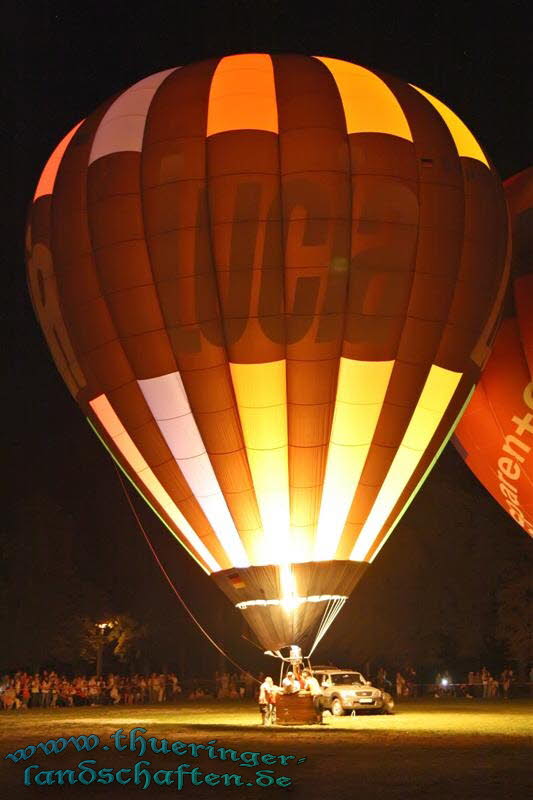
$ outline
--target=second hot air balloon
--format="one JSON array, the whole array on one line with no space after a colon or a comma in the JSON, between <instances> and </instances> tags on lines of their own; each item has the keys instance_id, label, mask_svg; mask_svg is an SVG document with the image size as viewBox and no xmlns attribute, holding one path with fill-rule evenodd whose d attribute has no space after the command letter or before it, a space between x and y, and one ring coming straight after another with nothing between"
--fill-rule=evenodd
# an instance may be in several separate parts
<instances>
[{"instance_id":1,"label":"second hot air balloon","mask_svg":"<svg viewBox=\"0 0 533 800\"><path fill-rule=\"evenodd\" d=\"M526 532L533 537L533 240L533 168L528 168L505 182L504 187L511 217L512 245L511 281L504 306L503 318L494 343L493 351L477 388L457 429L454 443L475 475L497 501Z\"/></svg>"}]
</instances>

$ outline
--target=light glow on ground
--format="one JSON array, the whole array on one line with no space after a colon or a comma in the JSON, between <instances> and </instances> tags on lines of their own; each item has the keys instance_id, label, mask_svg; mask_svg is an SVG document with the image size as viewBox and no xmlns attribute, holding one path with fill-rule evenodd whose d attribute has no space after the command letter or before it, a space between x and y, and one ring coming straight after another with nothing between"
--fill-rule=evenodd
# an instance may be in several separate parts
<instances>
[{"instance_id":1,"label":"light glow on ground","mask_svg":"<svg viewBox=\"0 0 533 800\"><path fill-rule=\"evenodd\" d=\"M260 727L257 706L251 702L184 702L176 706L95 707L0 713L0 797L42 797L42 786L22 787L24 767L35 762L44 770L73 769L82 759L94 758L99 766L129 769L141 758L137 753L109 751L76 752L71 748L58 755L46 756L40 752L27 761L15 764L3 759L7 753L48 739L94 733L100 737L100 746L120 727L126 734L135 727L147 728L144 737L204 744L215 739L218 747L263 753L292 754L305 761L297 766L276 768L276 774L289 775L299 796L314 800L333 795L336 800L491 800L526 796L531 757L531 700L497 701L432 699L399 702L395 716L326 717L325 726ZM195 759L146 752L152 770L175 769L180 762L197 764L202 771L239 772L249 781L252 772L229 762L211 761L205 754ZM247 782L236 792L235 787L217 788L216 797L254 800L265 793ZM70 787L68 796L100 800L107 788L95 785ZM212 786L188 786L183 795L200 800L215 797ZM139 786L120 786L121 799L139 798ZM156 797L170 796L172 789L156 791Z\"/></svg>"}]
</instances>

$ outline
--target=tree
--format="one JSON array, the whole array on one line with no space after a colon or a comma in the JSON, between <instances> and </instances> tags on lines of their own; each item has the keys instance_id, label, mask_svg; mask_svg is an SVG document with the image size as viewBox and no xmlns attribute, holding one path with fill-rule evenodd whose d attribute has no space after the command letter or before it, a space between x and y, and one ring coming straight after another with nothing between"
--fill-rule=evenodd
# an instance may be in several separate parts
<instances>
[{"instance_id":1,"label":"tree","mask_svg":"<svg viewBox=\"0 0 533 800\"><path fill-rule=\"evenodd\" d=\"M520 672L524 674L533 657L532 648L533 626L533 588L532 583L533 565L531 556L525 555L523 560L508 567L505 573L503 582L497 594L498 605L497 616L497 634L504 644L508 657L512 660L516 661Z\"/></svg>"},{"instance_id":2,"label":"tree","mask_svg":"<svg viewBox=\"0 0 533 800\"><path fill-rule=\"evenodd\" d=\"M113 655L121 661L138 661L141 655L141 644L146 639L147 633L147 629L145 625L141 625L127 614L120 614L113 619L113 625L107 637L108 642L113 643Z\"/></svg>"},{"instance_id":3,"label":"tree","mask_svg":"<svg viewBox=\"0 0 533 800\"><path fill-rule=\"evenodd\" d=\"M100 649L107 649L113 657L123 662L136 662L140 656L140 646L146 635L146 627L139 624L127 614L114 615L106 613L99 616L72 617L66 620L62 628L58 630L51 647L52 656L63 663L75 663L80 661L91 664L96 662ZM104 618L109 621L106 629L100 628Z\"/></svg>"}]
</instances>

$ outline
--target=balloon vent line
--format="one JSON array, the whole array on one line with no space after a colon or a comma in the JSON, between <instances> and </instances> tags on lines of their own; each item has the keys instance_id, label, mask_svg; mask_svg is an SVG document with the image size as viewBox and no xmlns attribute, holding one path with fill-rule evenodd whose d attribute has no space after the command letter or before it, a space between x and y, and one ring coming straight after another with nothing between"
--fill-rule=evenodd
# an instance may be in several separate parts
<instances>
[{"instance_id":1,"label":"balloon vent line","mask_svg":"<svg viewBox=\"0 0 533 800\"><path fill-rule=\"evenodd\" d=\"M344 596L332 596L324 612L321 623L314 641L307 657L309 659L315 649L330 627L336 617L348 598Z\"/></svg>"},{"instance_id":2,"label":"balloon vent line","mask_svg":"<svg viewBox=\"0 0 533 800\"><path fill-rule=\"evenodd\" d=\"M176 587L161 561L138 515L122 477L115 463L114 465L115 469L129 506L140 530L159 568L170 587L183 608L194 623L201 632L217 651L242 673L252 678L255 682L260 683L259 680L231 658L218 644L205 629L190 609Z\"/></svg>"}]
</instances>

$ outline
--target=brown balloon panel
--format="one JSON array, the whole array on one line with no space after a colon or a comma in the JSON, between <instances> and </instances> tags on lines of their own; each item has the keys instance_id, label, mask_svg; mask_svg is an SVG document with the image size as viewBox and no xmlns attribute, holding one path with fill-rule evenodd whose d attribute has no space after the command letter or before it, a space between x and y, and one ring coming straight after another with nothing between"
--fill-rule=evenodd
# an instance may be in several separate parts
<instances>
[{"instance_id":1,"label":"brown balloon panel","mask_svg":"<svg viewBox=\"0 0 533 800\"><path fill-rule=\"evenodd\" d=\"M533 168L529 168L507 180L504 187L510 215L512 235L512 252L511 279L503 311L503 321L494 341L492 353L470 403L457 428L454 443L469 467L494 498L529 535L533 536L533 245Z\"/></svg>"},{"instance_id":2,"label":"brown balloon panel","mask_svg":"<svg viewBox=\"0 0 533 800\"><path fill-rule=\"evenodd\" d=\"M172 533L208 573L248 570L278 563L287 583L300 564L372 562L423 480L451 432L487 358L500 311L508 273L506 211L500 181L473 135L450 109L420 89L386 75L335 59L254 54L211 60L151 75L104 104L65 137L42 172L30 214L27 237L28 280L35 311L62 378L106 447ZM293 612L302 637L319 605L310 602ZM270 642L284 618L279 606L269 605ZM312 591L309 596L345 596L333 587ZM260 612L251 605L243 612L254 619Z\"/></svg>"},{"instance_id":3,"label":"brown balloon panel","mask_svg":"<svg viewBox=\"0 0 533 800\"><path fill-rule=\"evenodd\" d=\"M286 585L283 566L272 565L219 572L212 576L216 583L234 605L239 608L263 649L275 651L297 643L307 652L322 638L365 571L367 564L363 562L343 561L296 564L292 566L291 586Z\"/></svg>"}]
</instances>

